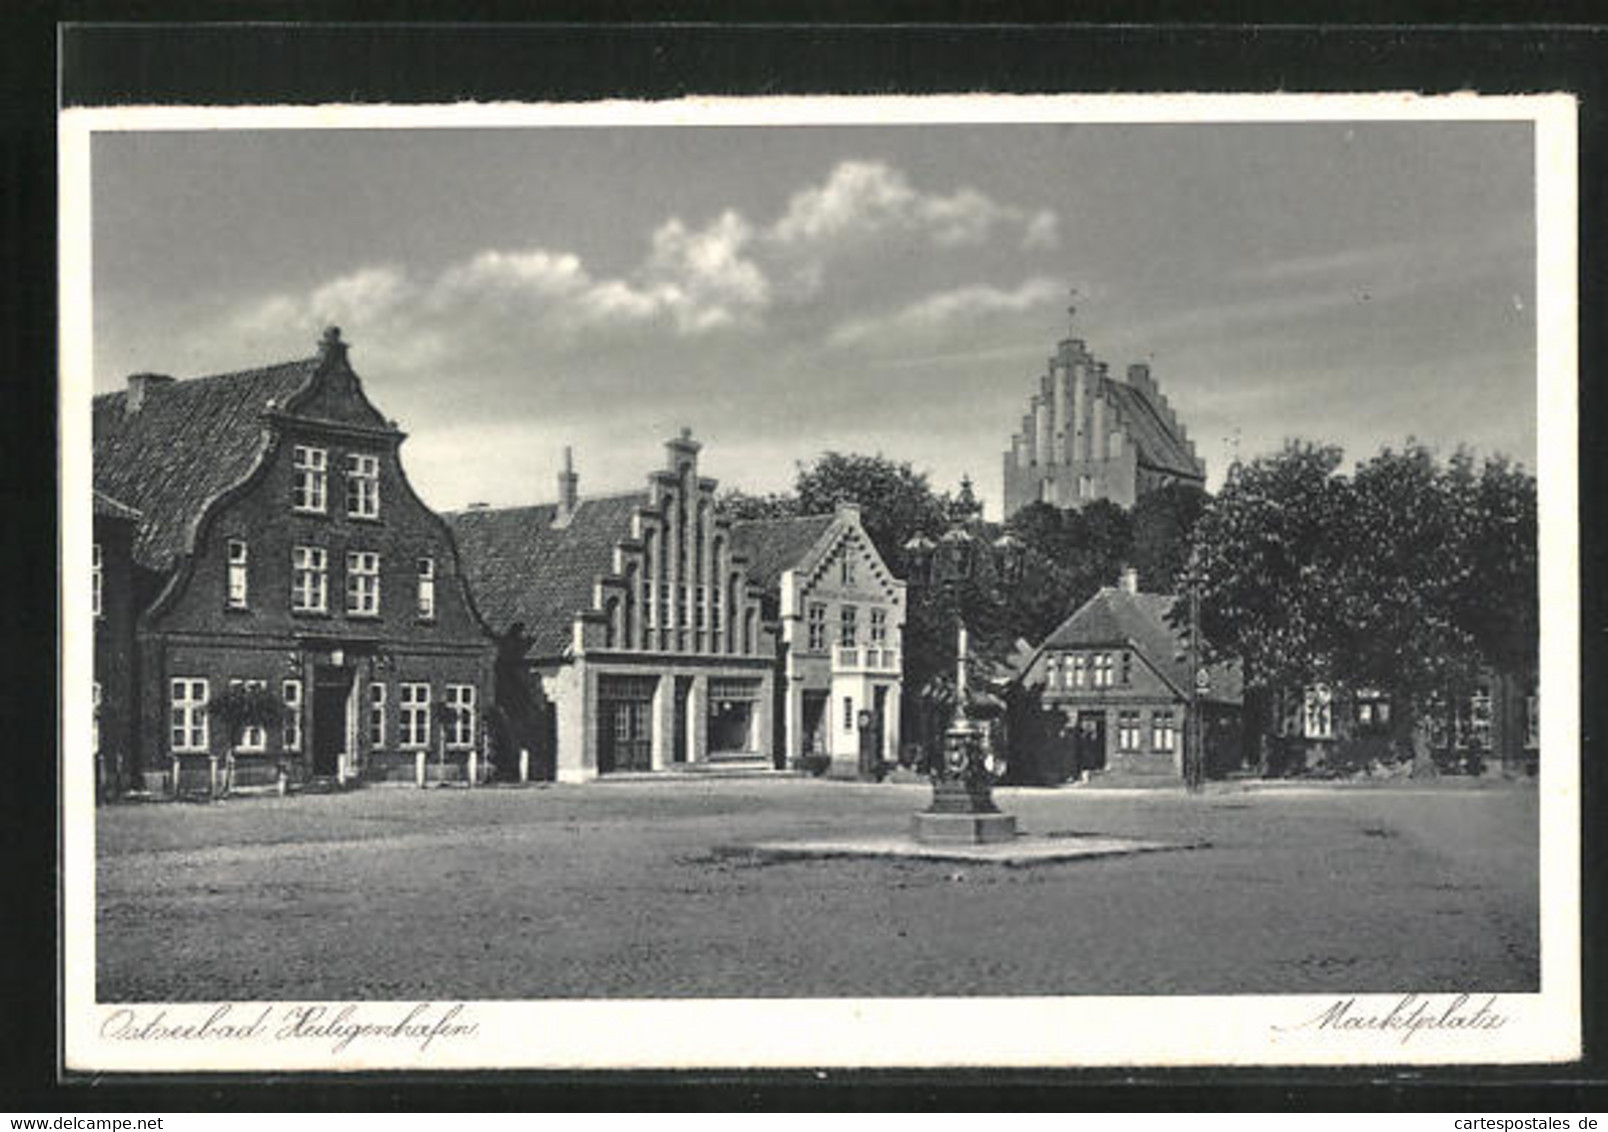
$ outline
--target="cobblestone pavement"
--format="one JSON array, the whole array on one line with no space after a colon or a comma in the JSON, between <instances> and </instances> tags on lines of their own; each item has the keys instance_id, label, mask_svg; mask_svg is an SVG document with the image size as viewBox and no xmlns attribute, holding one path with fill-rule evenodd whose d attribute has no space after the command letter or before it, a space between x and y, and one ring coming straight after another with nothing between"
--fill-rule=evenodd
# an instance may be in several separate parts
<instances>
[{"instance_id":1,"label":"cobblestone pavement","mask_svg":"<svg viewBox=\"0 0 1608 1132\"><path fill-rule=\"evenodd\" d=\"M1400 989L1520 991L1538 988L1538 816L1533 784L1445 784L1271 790L1220 787L1193 799L1177 791L1001 790L998 797L1026 831L1209 843L1205 848L1015 868L917 860L764 861L739 849L744 841L899 832L928 796L923 785L867 785L794 779L643 782L485 789L372 789L342 795L234 799L222 804L114 805L98 811L98 987L101 1000L315 999L1309 993Z\"/></svg>"}]
</instances>

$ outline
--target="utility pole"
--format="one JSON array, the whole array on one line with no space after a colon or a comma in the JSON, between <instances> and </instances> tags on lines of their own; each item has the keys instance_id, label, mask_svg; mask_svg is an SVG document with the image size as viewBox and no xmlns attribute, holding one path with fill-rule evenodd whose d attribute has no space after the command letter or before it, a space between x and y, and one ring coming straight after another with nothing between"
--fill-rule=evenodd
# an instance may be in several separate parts
<instances>
[{"instance_id":1,"label":"utility pole","mask_svg":"<svg viewBox=\"0 0 1608 1132\"><path fill-rule=\"evenodd\" d=\"M1192 570L1188 591L1189 599L1189 637L1190 679L1189 717L1187 729L1186 762L1186 785L1192 791L1199 791L1203 785L1204 773L1201 697L1206 674L1201 664L1200 632L1199 580Z\"/></svg>"}]
</instances>

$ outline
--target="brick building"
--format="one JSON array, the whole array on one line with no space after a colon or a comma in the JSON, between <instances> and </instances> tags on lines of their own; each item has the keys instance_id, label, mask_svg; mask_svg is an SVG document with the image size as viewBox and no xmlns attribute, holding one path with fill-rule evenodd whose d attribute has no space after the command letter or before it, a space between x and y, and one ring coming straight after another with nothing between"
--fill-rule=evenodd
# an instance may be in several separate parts
<instances>
[{"instance_id":1,"label":"brick building","mask_svg":"<svg viewBox=\"0 0 1608 1132\"><path fill-rule=\"evenodd\" d=\"M533 686L529 709L550 712L551 726L515 719L511 730L552 746L532 755L560 781L585 781L609 773L715 766L773 766L775 639L761 619L761 595L732 543L731 523L714 510L716 481L698 474L699 444L686 432L666 442L666 466L648 475L644 490L582 499L567 451L556 503L503 509L473 508L447 516L463 553L465 571L479 607L503 644L503 664L521 672L500 674L499 687Z\"/></svg>"},{"instance_id":2,"label":"brick building","mask_svg":"<svg viewBox=\"0 0 1608 1132\"><path fill-rule=\"evenodd\" d=\"M862 728L866 730L876 757L891 759L899 752L902 675L902 639L906 606L905 583L893 575L863 528L858 507L843 503L833 515L736 522L731 527L733 551L747 559L750 580L763 588L766 617L779 639L777 680L781 711L780 742L786 765L797 766L808 756L825 756L834 774L852 775L857 771Z\"/></svg>"},{"instance_id":3,"label":"brick building","mask_svg":"<svg viewBox=\"0 0 1608 1132\"><path fill-rule=\"evenodd\" d=\"M94 487L133 514L103 518L97 495L97 559L109 572L121 551L116 538L98 542L114 519L130 531L133 654L117 640L112 588L103 602L108 635L97 634L96 670L109 706L115 681L128 680L129 768L147 790L189 788L210 782L233 746L236 785L274 782L282 762L292 780L413 780L421 754L439 776L462 777L487 756L482 716L492 676L495 649L464 584L450 531L409 486L398 456L405 435L368 401L337 330L330 328L314 358L184 382L151 373L132 376L125 391L94 398ZM282 701L282 727L246 727L234 745L207 704L234 685L263 687Z\"/></svg>"},{"instance_id":4,"label":"brick building","mask_svg":"<svg viewBox=\"0 0 1608 1132\"><path fill-rule=\"evenodd\" d=\"M92 693L92 751L95 759L98 796L116 795L129 787L134 768L135 716L133 712L136 596L133 544L141 513L99 491L93 491L91 607L94 624L94 669Z\"/></svg>"},{"instance_id":5,"label":"brick building","mask_svg":"<svg viewBox=\"0 0 1608 1132\"><path fill-rule=\"evenodd\" d=\"M1127 774L1181 777L1190 697L1190 670L1185 639L1168 621L1177 597L1139 592L1136 573L1129 570L1118 587L1104 587L1047 637L1026 661L1017 678L1029 709L1015 722L1012 761L1031 765L1037 779L1059 781L1084 772L1114 771ZM1240 759L1241 674L1237 662L1206 667L1207 688L1201 696L1207 765L1220 767Z\"/></svg>"},{"instance_id":6,"label":"brick building","mask_svg":"<svg viewBox=\"0 0 1608 1132\"><path fill-rule=\"evenodd\" d=\"M1008 517L1034 501L1065 507L1079 507L1099 498L1130 508L1141 495L1174 482L1204 486L1205 466L1146 364L1129 365L1125 380L1109 376L1106 363L1093 357L1082 339L1070 337L1061 341L1049 361L1003 460L1004 515Z\"/></svg>"}]
</instances>

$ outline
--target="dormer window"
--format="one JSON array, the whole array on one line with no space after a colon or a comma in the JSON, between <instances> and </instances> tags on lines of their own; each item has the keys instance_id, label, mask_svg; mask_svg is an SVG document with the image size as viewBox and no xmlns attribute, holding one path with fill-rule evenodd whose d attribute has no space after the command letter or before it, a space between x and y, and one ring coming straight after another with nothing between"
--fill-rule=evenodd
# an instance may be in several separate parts
<instances>
[{"instance_id":1,"label":"dormer window","mask_svg":"<svg viewBox=\"0 0 1608 1132\"><path fill-rule=\"evenodd\" d=\"M354 518L375 519L379 518L379 461L377 456L369 454L351 453L347 455L346 488L346 503L347 515Z\"/></svg>"},{"instance_id":2,"label":"dormer window","mask_svg":"<svg viewBox=\"0 0 1608 1132\"><path fill-rule=\"evenodd\" d=\"M298 445L293 449L293 506L296 511L324 513L326 509L328 453L327 449Z\"/></svg>"},{"instance_id":3,"label":"dormer window","mask_svg":"<svg viewBox=\"0 0 1608 1132\"><path fill-rule=\"evenodd\" d=\"M246 609L248 602L248 548L245 540L231 539L227 543L227 607L233 609Z\"/></svg>"},{"instance_id":4,"label":"dormer window","mask_svg":"<svg viewBox=\"0 0 1608 1132\"><path fill-rule=\"evenodd\" d=\"M435 616L435 563L433 558L426 557L417 559L417 615L420 620L433 620Z\"/></svg>"}]
</instances>

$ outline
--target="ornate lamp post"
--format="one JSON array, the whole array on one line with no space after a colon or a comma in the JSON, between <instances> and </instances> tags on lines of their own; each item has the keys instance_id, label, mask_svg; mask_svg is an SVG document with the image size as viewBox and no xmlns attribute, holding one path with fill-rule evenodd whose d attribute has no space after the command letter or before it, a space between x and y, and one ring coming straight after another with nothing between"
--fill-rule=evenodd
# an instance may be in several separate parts
<instances>
[{"instance_id":1,"label":"ornate lamp post","mask_svg":"<svg viewBox=\"0 0 1608 1132\"><path fill-rule=\"evenodd\" d=\"M943 758L928 768L934 791L928 808L912 816L912 834L922 843L985 843L1009 840L1016 835L1016 817L1002 813L992 799L992 786L997 760L987 729L970 711L969 680L969 636L956 604L957 657L954 712L944 737ZM904 545L910 580L919 586L942 587L950 594L952 606L959 587L974 576L980 547L977 538L959 524L944 534L937 544L919 533ZM1020 542L1007 533L991 546L998 575L1008 584L1014 584L1020 575L1022 554Z\"/></svg>"}]
</instances>

